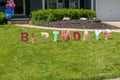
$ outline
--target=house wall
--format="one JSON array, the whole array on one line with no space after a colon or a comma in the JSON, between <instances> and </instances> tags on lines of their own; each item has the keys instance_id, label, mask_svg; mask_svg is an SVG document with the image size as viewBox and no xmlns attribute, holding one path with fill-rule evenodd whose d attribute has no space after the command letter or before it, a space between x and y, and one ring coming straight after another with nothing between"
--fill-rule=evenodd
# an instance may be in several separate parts
<instances>
[{"instance_id":1,"label":"house wall","mask_svg":"<svg viewBox=\"0 0 120 80\"><path fill-rule=\"evenodd\" d=\"M4 11L6 8L5 6L0 6L0 12Z\"/></svg>"},{"instance_id":2,"label":"house wall","mask_svg":"<svg viewBox=\"0 0 120 80\"><path fill-rule=\"evenodd\" d=\"M91 0L85 0L85 9L91 9Z\"/></svg>"},{"instance_id":3,"label":"house wall","mask_svg":"<svg viewBox=\"0 0 120 80\"><path fill-rule=\"evenodd\" d=\"M6 5L5 7L7 1L5 0L0 0L0 12L4 11L6 9Z\"/></svg>"},{"instance_id":4,"label":"house wall","mask_svg":"<svg viewBox=\"0 0 120 80\"><path fill-rule=\"evenodd\" d=\"M25 5L26 11L26 15L29 15L30 13L30 0L25 0Z\"/></svg>"},{"instance_id":5,"label":"house wall","mask_svg":"<svg viewBox=\"0 0 120 80\"><path fill-rule=\"evenodd\" d=\"M30 11L36 10L37 9L41 9L42 7L42 0L30 0Z\"/></svg>"},{"instance_id":6,"label":"house wall","mask_svg":"<svg viewBox=\"0 0 120 80\"><path fill-rule=\"evenodd\" d=\"M91 0L80 0L80 8L83 9L91 9Z\"/></svg>"},{"instance_id":7,"label":"house wall","mask_svg":"<svg viewBox=\"0 0 120 80\"><path fill-rule=\"evenodd\" d=\"M96 0L96 9L97 17L100 19L104 21L111 21L118 20L119 22L120 18L120 0Z\"/></svg>"},{"instance_id":8,"label":"house wall","mask_svg":"<svg viewBox=\"0 0 120 80\"><path fill-rule=\"evenodd\" d=\"M96 10L96 0L93 0L93 9Z\"/></svg>"},{"instance_id":9,"label":"house wall","mask_svg":"<svg viewBox=\"0 0 120 80\"><path fill-rule=\"evenodd\" d=\"M91 9L91 0L60 0L62 1L58 0L58 3L61 4L63 3L63 8L80 8L87 9ZM59 8L61 7L57 6L57 0L45 0L45 6L46 10L48 8ZM75 7L74 5L75 2Z\"/></svg>"}]
</instances>

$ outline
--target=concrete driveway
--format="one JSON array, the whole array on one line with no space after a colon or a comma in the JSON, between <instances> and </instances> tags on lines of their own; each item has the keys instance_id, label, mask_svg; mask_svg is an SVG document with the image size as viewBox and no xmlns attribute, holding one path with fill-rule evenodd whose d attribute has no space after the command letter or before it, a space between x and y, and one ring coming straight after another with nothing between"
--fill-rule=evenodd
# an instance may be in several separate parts
<instances>
[{"instance_id":1,"label":"concrete driveway","mask_svg":"<svg viewBox=\"0 0 120 80\"><path fill-rule=\"evenodd\" d=\"M109 22L102 22L105 23L115 26L120 27L120 21L113 21Z\"/></svg>"},{"instance_id":2,"label":"concrete driveway","mask_svg":"<svg viewBox=\"0 0 120 80\"><path fill-rule=\"evenodd\" d=\"M120 78L115 78L117 79L103 79L106 80L120 80Z\"/></svg>"}]
</instances>

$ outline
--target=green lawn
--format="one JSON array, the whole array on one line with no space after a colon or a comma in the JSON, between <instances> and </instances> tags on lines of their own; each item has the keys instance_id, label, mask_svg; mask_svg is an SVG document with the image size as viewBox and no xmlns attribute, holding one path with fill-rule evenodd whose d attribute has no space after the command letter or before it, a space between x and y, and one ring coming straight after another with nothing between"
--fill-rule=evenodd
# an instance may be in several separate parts
<instances>
[{"instance_id":1,"label":"green lawn","mask_svg":"<svg viewBox=\"0 0 120 80\"><path fill-rule=\"evenodd\" d=\"M91 32L90 31L90 35L92 39L89 41L78 41L76 42L72 40L68 41L61 41L61 36L58 37L60 41L58 42L54 42L53 39L53 31L49 30L35 29L19 27L3 25L1 25L0 28L0 80L103 80L101 79L120 77L120 33L112 33L112 37L108 40L104 40L104 36L101 32L100 37L101 40L95 40L95 33ZM35 35L35 42L33 45L30 40L28 43L21 43L20 40L20 32L27 32L32 33L32 31ZM41 41L40 32L47 32L50 34L50 38L49 42L47 42ZM82 34L83 36L83 32L81 32Z\"/></svg>"}]
</instances>

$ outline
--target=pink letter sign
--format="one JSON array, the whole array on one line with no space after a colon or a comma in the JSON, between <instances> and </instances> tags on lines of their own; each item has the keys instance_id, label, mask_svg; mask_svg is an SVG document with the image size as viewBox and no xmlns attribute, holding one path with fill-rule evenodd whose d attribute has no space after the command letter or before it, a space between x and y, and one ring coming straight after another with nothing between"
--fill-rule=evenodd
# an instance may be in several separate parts
<instances>
[{"instance_id":1,"label":"pink letter sign","mask_svg":"<svg viewBox=\"0 0 120 80\"><path fill-rule=\"evenodd\" d=\"M62 40L70 40L70 31L66 31L62 30Z\"/></svg>"}]
</instances>

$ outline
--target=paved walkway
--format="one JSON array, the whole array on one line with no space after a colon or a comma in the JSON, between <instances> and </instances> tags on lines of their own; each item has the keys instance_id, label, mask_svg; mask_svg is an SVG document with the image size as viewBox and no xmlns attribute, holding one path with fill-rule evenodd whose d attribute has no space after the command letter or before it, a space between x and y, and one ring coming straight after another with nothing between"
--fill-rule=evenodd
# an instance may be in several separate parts
<instances>
[{"instance_id":1,"label":"paved walkway","mask_svg":"<svg viewBox=\"0 0 120 80\"><path fill-rule=\"evenodd\" d=\"M120 27L120 21L114 21L110 22L103 22L114 26Z\"/></svg>"},{"instance_id":2,"label":"paved walkway","mask_svg":"<svg viewBox=\"0 0 120 80\"><path fill-rule=\"evenodd\" d=\"M103 79L106 80L120 80L120 78L115 78L117 79Z\"/></svg>"},{"instance_id":3,"label":"paved walkway","mask_svg":"<svg viewBox=\"0 0 120 80\"><path fill-rule=\"evenodd\" d=\"M26 27L31 28L38 28L42 29L55 30L63 30L76 31L87 31L85 30L90 31L94 31L98 29L79 29L67 28L56 28L50 27L38 26L25 24L16 24L16 26ZM120 32L120 29L111 29L112 32ZM99 28L98 30L100 30ZM102 30L102 29L101 28L101 30ZM104 30L104 29L103 28L103 30Z\"/></svg>"}]
</instances>

